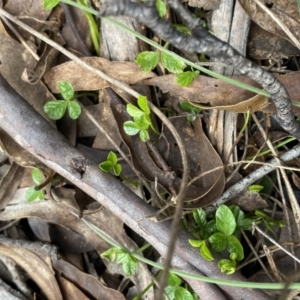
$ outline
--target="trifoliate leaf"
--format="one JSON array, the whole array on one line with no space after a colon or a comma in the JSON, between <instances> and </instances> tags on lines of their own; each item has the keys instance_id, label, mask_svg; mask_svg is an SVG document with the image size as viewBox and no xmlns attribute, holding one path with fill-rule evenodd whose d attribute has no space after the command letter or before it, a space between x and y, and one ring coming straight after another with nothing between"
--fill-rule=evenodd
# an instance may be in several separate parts
<instances>
[{"instance_id":1,"label":"trifoliate leaf","mask_svg":"<svg viewBox=\"0 0 300 300\"><path fill-rule=\"evenodd\" d=\"M72 84L67 81L62 81L58 84L60 92L65 100L72 100L72 99L74 96L74 90Z\"/></svg>"},{"instance_id":2,"label":"trifoliate leaf","mask_svg":"<svg viewBox=\"0 0 300 300\"><path fill-rule=\"evenodd\" d=\"M123 128L126 134L131 135L129 136L136 135L140 130L140 129L137 125L137 124L132 121L126 121L125 123L124 121Z\"/></svg>"},{"instance_id":3,"label":"trifoliate leaf","mask_svg":"<svg viewBox=\"0 0 300 300\"><path fill-rule=\"evenodd\" d=\"M68 104L68 111L70 118L74 120L78 118L80 116L81 112L81 108L79 104L75 101L69 101Z\"/></svg>"},{"instance_id":4,"label":"trifoliate leaf","mask_svg":"<svg viewBox=\"0 0 300 300\"><path fill-rule=\"evenodd\" d=\"M189 243L192 247L196 247L197 248L201 246L204 242L203 240L193 240L189 239L189 241L188 239Z\"/></svg>"},{"instance_id":5,"label":"trifoliate leaf","mask_svg":"<svg viewBox=\"0 0 300 300\"><path fill-rule=\"evenodd\" d=\"M159 61L159 52L145 51L143 52L142 52L136 57L135 61L141 68L143 72L147 73L151 71L151 70L155 68Z\"/></svg>"},{"instance_id":6,"label":"trifoliate leaf","mask_svg":"<svg viewBox=\"0 0 300 300\"><path fill-rule=\"evenodd\" d=\"M169 72L176 74L182 73L185 66L185 64L181 61L175 58L170 55L163 52L161 54L161 59L164 66Z\"/></svg>"},{"instance_id":7,"label":"trifoliate leaf","mask_svg":"<svg viewBox=\"0 0 300 300\"><path fill-rule=\"evenodd\" d=\"M54 101L49 101L45 104L44 109L45 112L51 119L56 120L61 119L65 113L67 108L68 102L65 100L52 100Z\"/></svg>"},{"instance_id":8,"label":"trifoliate leaf","mask_svg":"<svg viewBox=\"0 0 300 300\"><path fill-rule=\"evenodd\" d=\"M179 85L182 86L189 86L193 81L199 74L199 71L188 71L181 73L176 76L176 80Z\"/></svg>"}]
</instances>

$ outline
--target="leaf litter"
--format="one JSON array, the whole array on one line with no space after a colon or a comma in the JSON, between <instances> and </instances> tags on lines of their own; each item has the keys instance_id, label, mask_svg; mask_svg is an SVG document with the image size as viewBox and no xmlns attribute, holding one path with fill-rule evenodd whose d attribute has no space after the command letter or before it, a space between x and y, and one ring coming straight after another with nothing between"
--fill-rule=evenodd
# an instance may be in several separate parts
<instances>
[{"instance_id":1,"label":"leaf litter","mask_svg":"<svg viewBox=\"0 0 300 300\"><path fill-rule=\"evenodd\" d=\"M51 171L28 153L17 146L14 141L1 132L1 147L10 160L4 160L1 181L1 208L0 219L4 226L13 220L20 220L12 226L16 233L6 233L12 241L16 237L31 240L33 235L35 240L58 245L63 258L50 262L49 257L42 257L31 249L20 248L19 243L8 245L1 243L0 253L14 260L39 287L44 295L50 299L68 299L81 294L81 299L95 299L100 296L106 299L125 299L126 292L122 293L116 289L122 282L116 273L128 279L127 293L135 288L134 294L144 290L151 281L153 276L144 263L139 263L137 273L127 276L117 264L94 256L107 250L110 246L84 225L74 214L83 214L85 218L116 240L124 247L133 251L144 243L108 210L96 204L94 200L57 175L44 189L47 200L28 203L25 199L26 190L33 185L29 175L32 169L38 167L49 178ZM4 26L0 26L0 40L1 74L22 97L52 125L57 126L45 113L43 107L46 102L59 97L58 83L64 80L71 83L75 92L97 91L92 97L86 96L81 101L96 119L101 122L108 133L129 158L137 172L133 172L118 153L121 164L125 166L125 173L129 180L141 184L146 181L150 184L140 189L141 201L150 200L160 208L171 203L178 193L183 169L177 143L167 127L159 119L152 117L160 130L160 135L150 132L151 144L142 143L137 136L127 136L123 129L123 123L131 119L126 110L126 102L116 94L124 96L116 87L73 62L66 61L55 52L49 59L50 50L45 50L42 63L35 68L35 62L28 50L9 35ZM275 113L274 107L267 97L255 94L201 74L187 87L179 86L174 74L160 75L155 70L145 73L136 63L128 61L111 61L103 57L84 57L81 59L112 77L133 87L156 96L148 98L170 114L169 119L177 131L187 152L190 174L185 203L185 211L211 205L226 190L226 158L220 156L206 136L205 119L210 109L218 109L244 113L249 109L253 112L261 111ZM67 117L57 123L58 129L71 127L66 137L87 156L100 163L114 147L104 134L99 132L83 111L78 121L70 121ZM247 190L234 200L244 209L250 211L270 207L292 228L292 234L285 228L276 233L282 243L295 242L299 239L293 219L293 213L278 200L271 202L275 192L266 188L267 198ZM36 1L37 9L21 1L24 10L8 0L4 8L16 15L26 11L25 19L31 17L30 26L45 32L43 27L54 23L48 23L49 11L43 10L41 1ZM289 40L286 34L255 4L245 1L240 1L251 18L267 31ZM297 38L296 24L300 20L294 2L290 10L278 0L271 8ZM300 73L294 71L277 77L285 86L294 101L299 102L298 79ZM203 122L199 114L193 122L188 121L186 116L177 104L183 99L202 108L204 113ZM253 154L265 149L265 142L257 140L258 130L249 131L250 140L247 145L244 137L240 143L240 147L256 148ZM67 32L73 31L66 22L62 29L65 41L60 44L73 45L75 53L80 51L78 40ZM279 255L273 258L277 268L287 276L286 264L293 270L293 260ZM72 11L78 22L77 26L83 36L89 36L89 30L83 14ZM99 270L88 271L84 265L94 268L93 263L99 263L107 270L99 275ZM238 81L258 87L256 83L244 76L234 76ZM272 124L268 128L270 139L275 143L279 141ZM189 1L192 7L205 7L208 3ZM278 185L274 174L262 179ZM163 212L164 217L172 216L173 210L169 208ZM292 174L296 187L299 182L296 171ZM286 197L285 185L283 191L274 197ZM22 80L22 73L27 69L27 82ZM148 299L153 299L153 288L149 288ZM32 44L26 32L21 30L27 42ZM87 48L92 49L91 39L86 39ZM245 177L250 171L246 169L239 173ZM158 259L155 249L151 259ZM38 49L41 54L43 46L36 44ZM150 92L149 86L160 88ZM174 100L171 106L166 105L170 99ZM294 107L295 114L299 116L299 109ZM214 1L214 10L218 7L218 1ZM291 161L290 167L300 163ZM260 272L246 275L255 277ZM133 101L127 94L124 99ZM53 63L56 57L57 65ZM267 161L268 156L262 160Z\"/></svg>"}]
</instances>

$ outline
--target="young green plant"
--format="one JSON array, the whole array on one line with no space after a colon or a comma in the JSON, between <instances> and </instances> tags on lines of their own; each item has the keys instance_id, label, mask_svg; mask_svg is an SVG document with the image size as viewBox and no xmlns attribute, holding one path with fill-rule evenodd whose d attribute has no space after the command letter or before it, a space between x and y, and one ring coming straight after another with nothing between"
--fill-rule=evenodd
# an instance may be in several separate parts
<instances>
[{"instance_id":1,"label":"young green plant","mask_svg":"<svg viewBox=\"0 0 300 300\"><path fill-rule=\"evenodd\" d=\"M44 106L44 110L45 112L51 119L56 120L61 119L67 110L69 115L71 119L77 119L81 113L81 109L80 105L76 102L75 97L75 95L73 87L68 81L62 81L58 83L59 90L63 98L62 100L56 100L48 101Z\"/></svg>"},{"instance_id":2,"label":"young green plant","mask_svg":"<svg viewBox=\"0 0 300 300\"><path fill-rule=\"evenodd\" d=\"M201 209L193 210L193 218L197 225L193 232L199 239L188 240L193 247L198 247L203 258L209 261L214 259L210 249L216 252L221 252L225 250L229 253L229 259L223 259L219 261L218 265L221 271L229 275L235 272L236 268L236 262L241 261L244 257L244 252L243 247L237 237L241 232L241 230L250 230L252 227L252 222L259 223L263 223L268 228L272 230L272 226L283 226L283 221L278 221L273 219L263 212L258 210L255 211L255 215L250 217L246 217L244 212L237 206L233 205L228 207L222 204L217 210L212 220L207 219L205 212Z\"/></svg>"},{"instance_id":3,"label":"young green plant","mask_svg":"<svg viewBox=\"0 0 300 300\"><path fill-rule=\"evenodd\" d=\"M159 134L159 133L155 128L151 120L150 115L151 112L147 102L147 98L144 96L140 96L137 101L138 105L138 107L131 104L127 104L126 109L128 113L133 119L133 122L132 120L124 122L123 127L125 133L131 136L135 135L139 133L139 135L140 139L144 142L148 141L150 138L148 131L149 127L156 133Z\"/></svg>"}]
</instances>

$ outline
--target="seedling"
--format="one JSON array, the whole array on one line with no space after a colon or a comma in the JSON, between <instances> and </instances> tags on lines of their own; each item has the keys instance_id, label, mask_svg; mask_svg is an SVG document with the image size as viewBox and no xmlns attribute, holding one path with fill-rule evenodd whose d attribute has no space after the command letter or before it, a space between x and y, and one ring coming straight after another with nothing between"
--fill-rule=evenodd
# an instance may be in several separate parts
<instances>
[{"instance_id":1,"label":"seedling","mask_svg":"<svg viewBox=\"0 0 300 300\"><path fill-rule=\"evenodd\" d=\"M37 186L41 185L43 182L44 177L42 173L39 169L36 168L32 170L31 175L31 176L33 180L36 185L28 188L28 189L26 192L26 198L28 202L31 202L37 199L42 200L44 200L44 191L39 189L40 190L36 190L36 186Z\"/></svg>"},{"instance_id":2,"label":"seedling","mask_svg":"<svg viewBox=\"0 0 300 300\"><path fill-rule=\"evenodd\" d=\"M77 119L79 116L81 112L81 108L79 104L75 101L74 97L74 90L72 85L67 81L61 81L58 85L61 94L64 99L62 100L55 100L49 101L45 104L44 109L45 112L51 119L56 120L61 119L67 110L71 119Z\"/></svg>"},{"instance_id":3,"label":"seedling","mask_svg":"<svg viewBox=\"0 0 300 300\"><path fill-rule=\"evenodd\" d=\"M186 101L182 101L181 103L180 101L180 105L182 109L190 114L191 115L187 116L187 120L192 122L196 120L197 114L198 114L203 110L199 107L195 106L190 103Z\"/></svg>"},{"instance_id":4,"label":"seedling","mask_svg":"<svg viewBox=\"0 0 300 300\"><path fill-rule=\"evenodd\" d=\"M101 257L106 258L111 262L113 262L116 260L117 263L121 263L123 268L124 274L129 276L130 275L134 274L138 267L138 263L136 259L131 254L131 253L124 249L119 248L115 247L116 248L111 248L101 254Z\"/></svg>"},{"instance_id":5,"label":"seedling","mask_svg":"<svg viewBox=\"0 0 300 300\"><path fill-rule=\"evenodd\" d=\"M169 54L162 52L144 51L139 54L136 58L135 62L142 68L143 72L147 73L154 69L160 61L167 70L172 73L177 74L176 79L180 86L189 86L195 78L199 75L200 71L189 71L183 72L183 69L187 66L180 60L175 58Z\"/></svg>"},{"instance_id":6,"label":"seedling","mask_svg":"<svg viewBox=\"0 0 300 300\"><path fill-rule=\"evenodd\" d=\"M99 164L99 168L103 171L105 172L112 173L117 176L121 176L120 175L122 171L122 166L118 163L118 159L116 154L114 152L110 151L107 157L107 160Z\"/></svg>"},{"instance_id":7,"label":"seedling","mask_svg":"<svg viewBox=\"0 0 300 300\"><path fill-rule=\"evenodd\" d=\"M148 131L148 128L151 127L151 128L155 133L159 134L159 132L157 131L152 123L150 116L150 112L151 112L147 102L147 98L144 96L140 96L137 101L139 107L135 106L131 104L127 104L126 108L128 113L133 119L133 121L128 121L124 122L123 126L125 133L131 136L135 135L139 133L140 139L144 142L148 141L150 139Z\"/></svg>"},{"instance_id":8,"label":"seedling","mask_svg":"<svg viewBox=\"0 0 300 300\"><path fill-rule=\"evenodd\" d=\"M262 223L271 230L274 225L282 227L284 222L273 219L262 211L256 210L254 217L246 217L243 211L239 207L234 205L229 207L221 205L217 210L212 220L208 220L204 211L205 210L200 209L193 211L193 217L197 225L193 232L200 239L188 240L192 247L198 247L203 258L209 261L214 259L210 249L216 252L220 252L226 250L229 254L229 260L227 259L220 260L218 264L221 271L232 275L236 269L236 261L241 261L244 257L244 253L242 245L236 236L240 234L241 230L250 230L252 227L252 222L258 223Z\"/></svg>"}]
</instances>

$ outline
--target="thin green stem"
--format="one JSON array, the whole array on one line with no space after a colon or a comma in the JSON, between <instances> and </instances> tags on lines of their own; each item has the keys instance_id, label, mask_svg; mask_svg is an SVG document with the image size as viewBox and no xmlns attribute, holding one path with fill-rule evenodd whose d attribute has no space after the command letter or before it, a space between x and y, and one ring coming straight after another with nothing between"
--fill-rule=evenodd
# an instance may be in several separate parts
<instances>
[{"instance_id":1,"label":"thin green stem","mask_svg":"<svg viewBox=\"0 0 300 300\"><path fill-rule=\"evenodd\" d=\"M85 14L89 24L91 36L93 42L94 48L98 56L100 56L100 41L99 30L94 18L92 14L91 13L84 10ZM88 5L86 2L86 0L77 0L78 4L79 4L85 7L88 7Z\"/></svg>"},{"instance_id":2,"label":"thin green stem","mask_svg":"<svg viewBox=\"0 0 300 300\"><path fill-rule=\"evenodd\" d=\"M289 143L290 142L294 141L297 139L293 137L291 137L287 139L275 145L274 144L274 149L280 148L281 147ZM270 153L271 151L272 150L268 149L266 150L265 150L256 155L251 156L247 157L246 156L246 160L250 160L256 157L260 157Z\"/></svg>"},{"instance_id":3,"label":"thin green stem","mask_svg":"<svg viewBox=\"0 0 300 300\"><path fill-rule=\"evenodd\" d=\"M292 289L300 289L300 283L292 283L287 286L283 283L269 283L247 282L243 282L227 280L220 279L214 278L210 278L203 276L191 274L186 272L171 268L170 272L179 276L187 278L194 279L205 282L210 283L229 286L245 288L265 289L280 290L285 288ZM137 254L126 249L119 244L100 229L91 223L86 220L82 218L81 220L98 235L107 242L113 246L128 252L132 256L140 261L157 268L163 270L164 266L162 264L156 263Z\"/></svg>"},{"instance_id":4,"label":"thin green stem","mask_svg":"<svg viewBox=\"0 0 300 300\"><path fill-rule=\"evenodd\" d=\"M246 113L246 117L242 128L239 133L240 136L245 130L249 122L251 113L250 112L249 108Z\"/></svg>"}]
</instances>

